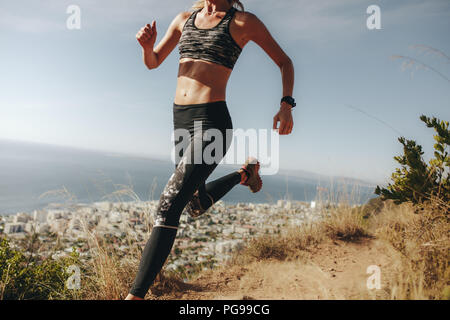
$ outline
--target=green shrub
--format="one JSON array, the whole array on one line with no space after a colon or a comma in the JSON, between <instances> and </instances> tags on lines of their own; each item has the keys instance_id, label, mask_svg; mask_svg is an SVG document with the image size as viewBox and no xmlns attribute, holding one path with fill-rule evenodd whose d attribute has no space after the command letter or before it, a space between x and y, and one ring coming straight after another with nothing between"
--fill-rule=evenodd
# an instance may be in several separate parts
<instances>
[{"instance_id":1,"label":"green shrub","mask_svg":"<svg viewBox=\"0 0 450 320\"><path fill-rule=\"evenodd\" d=\"M392 175L393 184L388 184L387 188L376 187L375 193L381 196L382 200L391 199L397 204L405 202L411 202L414 204L421 204L432 199L437 199L443 204L443 208L448 214L449 210L448 204L450 201L450 177L449 172L450 162L449 151L450 139L449 122L439 120L434 117L431 119L423 115L419 118L430 128L434 128L437 134L433 136L436 142L434 145L434 157L427 163L422 159L423 152L422 147L412 140L408 140L403 137L398 139L403 146L404 155L393 157L402 167L397 169Z\"/></svg>"},{"instance_id":2,"label":"green shrub","mask_svg":"<svg viewBox=\"0 0 450 320\"><path fill-rule=\"evenodd\" d=\"M26 300L35 299L39 300L48 299L66 299L70 297L71 293L65 286L67 280L70 275L65 272L69 265L74 263L74 258L61 259L57 261L50 258L41 261L34 257L28 256L22 251L11 247L8 240L4 238L0 240L0 299L13 300L25 299Z\"/></svg>"}]
</instances>

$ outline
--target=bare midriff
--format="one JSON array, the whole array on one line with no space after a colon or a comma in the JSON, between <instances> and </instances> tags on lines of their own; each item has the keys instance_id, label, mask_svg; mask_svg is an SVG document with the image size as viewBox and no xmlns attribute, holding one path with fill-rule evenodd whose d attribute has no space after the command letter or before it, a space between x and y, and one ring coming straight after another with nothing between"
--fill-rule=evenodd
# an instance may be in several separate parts
<instances>
[{"instance_id":1,"label":"bare midriff","mask_svg":"<svg viewBox=\"0 0 450 320\"><path fill-rule=\"evenodd\" d=\"M226 101L226 88L228 80L232 70L226 67L213 62L189 58L180 59L175 97L174 102L176 104L182 105L206 103L217 101Z\"/></svg>"}]
</instances>

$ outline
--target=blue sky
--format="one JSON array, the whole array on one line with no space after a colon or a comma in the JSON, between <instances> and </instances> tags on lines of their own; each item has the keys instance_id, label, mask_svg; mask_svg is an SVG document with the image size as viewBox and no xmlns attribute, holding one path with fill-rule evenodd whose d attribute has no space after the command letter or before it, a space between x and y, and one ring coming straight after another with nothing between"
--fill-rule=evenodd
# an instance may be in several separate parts
<instances>
[{"instance_id":1,"label":"blue sky","mask_svg":"<svg viewBox=\"0 0 450 320\"><path fill-rule=\"evenodd\" d=\"M357 0L291 1L243 0L245 8L259 17L295 64L294 96L298 103L294 113L294 129L292 135L280 137L280 166L285 169L299 169L330 175L354 177L386 184L396 164L392 157L402 152L397 137L401 134L422 144L426 153L432 153L432 132L418 118L422 113L450 121L450 83L432 71L410 68L402 71L402 61L390 59L394 55L411 56L435 68L450 78L450 61L411 46L416 45L430 46L450 55L450 2L446 0L410 1L369 1ZM177 47L158 69L149 71L144 67L135 34L141 26L156 19L159 42L176 13L188 9L194 1L188 0L154 1L86 1L8 1L0 0L0 138L23 140L142 155L169 159L171 148L172 110L179 56ZM279 70L262 49L250 42L244 49L232 73L227 90L227 101L235 128L270 128L281 97L281 78ZM66 29L66 7L76 3L81 9L81 30ZM367 30L367 7L373 3L381 8L381 30Z\"/></svg>"}]
</instances>

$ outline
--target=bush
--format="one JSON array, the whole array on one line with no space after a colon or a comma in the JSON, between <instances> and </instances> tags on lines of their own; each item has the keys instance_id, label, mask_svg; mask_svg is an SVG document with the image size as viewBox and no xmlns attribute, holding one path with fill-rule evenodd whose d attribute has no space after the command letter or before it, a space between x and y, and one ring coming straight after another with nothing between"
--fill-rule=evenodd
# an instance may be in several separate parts
<instances>
[{"instance_id":1,"label":"bush","mask_svg":"<svg viewBox=\"0 0 450 320\"><path fill-rule=\"evenodd\" d=\"M0 240L0 299L14 300L25 299L25 300L34 299L40 300L47 299L65 299L69 298L71 294L65 286L67 280L70 274L66 273L67 267L74 262L74 258L68 258L55 261L50 258L39 261L31 256L26 256L24 252L11 248L8 240L4 238Z\"/></svg>"},{"instance_id":2,"label":"bush","mask_svg":"<svg viewBox=\"0 0 450 320\"><path fill-rule=\"evenodd\" d=\"M450 134L448 121L440 121L434 117L431 119L423 115L419 118L429 127L434 128L437 134L433 136L436 142L434 145L434 158L431 159L428 164L422 158L423 152L422 147L412 140L406 140L403 136L398 139L403 146L404 154L393 158L403 167L397 169L392 175L393 184L389 184L387 188L376 187L375 193L381 196L383 200L388 199L392 199L397 204L405 202L410 202L414 204L421 204L434 199L443 205L440 207L449 213L450 191L450 177L449 173L450 159L448 150L450 143Z\"/></svg>"}]
</instances>

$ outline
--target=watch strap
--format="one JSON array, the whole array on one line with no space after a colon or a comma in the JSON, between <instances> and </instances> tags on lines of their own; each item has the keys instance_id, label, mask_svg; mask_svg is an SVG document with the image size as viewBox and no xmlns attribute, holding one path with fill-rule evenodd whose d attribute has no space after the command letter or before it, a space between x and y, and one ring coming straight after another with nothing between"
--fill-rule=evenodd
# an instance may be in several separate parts
<instances>
[{"instance_id":1,"label":"watch strap","mask_svg":"<svg viewBox=\"0 0 450 320\"><path fill-rule=\"evenodd\" d=\"M285 102L291 105L292 108L296 106L295 99L291 96L285 96L281 99L280 103Z\"/></svg>"}]
</instances>

